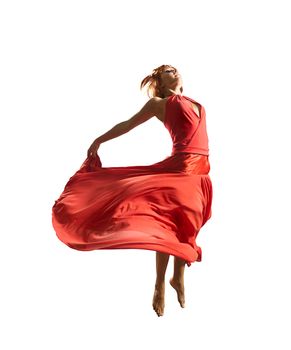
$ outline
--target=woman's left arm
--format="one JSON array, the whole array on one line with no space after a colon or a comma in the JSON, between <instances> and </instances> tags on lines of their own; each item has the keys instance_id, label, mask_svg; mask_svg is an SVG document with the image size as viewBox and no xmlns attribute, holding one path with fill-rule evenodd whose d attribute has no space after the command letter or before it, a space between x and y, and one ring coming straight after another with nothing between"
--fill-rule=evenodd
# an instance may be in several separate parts
<instances>
[{"instance_id":1,"label":"woman's left arm","mask_svg":"<svg viewBox=\"0 0 291 350\"><path fill-rule=\"evenodd\" d=\"M140 111L136 113L133 117L116 125L111 129L104 134L100 136L96 139L94 141L90 147L87 152L87 157L95 157L97 151L100 146L100 144L107 141L122 135L126 133L132 129L156 115L157 103L158 99L154 97L149 100L141 109Z\"/></svg>"},{"instance_id":2,"label":"woman's left arm","mask_svg":"<svg viewBox=\"0 0 291 350\"><path fill-rule=\"evenodd\" d=\"M100 136L96 139L94 141L91 145L87 152L87 157L95 157L97 151L100 146L100 144L107 141L117 137L123 134L128 132L130 129L129 129L126 121L124 121L114 126L114 127L104 134Z\"/></svg>"}]
</instances>

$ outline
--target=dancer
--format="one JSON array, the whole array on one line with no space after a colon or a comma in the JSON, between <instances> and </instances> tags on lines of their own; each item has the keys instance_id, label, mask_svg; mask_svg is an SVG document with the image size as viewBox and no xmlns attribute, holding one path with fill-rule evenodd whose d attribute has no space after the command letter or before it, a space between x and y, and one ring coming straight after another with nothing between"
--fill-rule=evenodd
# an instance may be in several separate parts
<instances>
[{"instance_id":1,"label":"dancer","mask_svg":"<svg viewBox=\"0 0 291 350\"><path fill-rule=\"evenodd\" d=\"M148 86L148 100L138 113L131 118L116 125L107 132L94 140L87 152L87 157L77 172L70 178L61 195L53 207L52 223L59 239L73 249L83 250L106 249L144 249L156 251L156 278L152 306L158 316L164 315L165 275L170 254L174 256L174 273L169 282L176 291L180 306L185 308L184 267L202 259L202 250L195 242L201 227L211 218L212 186L210 175L209 152L205 109L201 104L189 97L183 95L182 78L176 68L170 65L161 65L153 70L153 72L142 80L141 88ZM158 118L168 130L173 141L172 154L163 160L154 164L122 167L103 167L97 151L102 143L126 133L153 117Z\"/></svg>"}]
</instances>

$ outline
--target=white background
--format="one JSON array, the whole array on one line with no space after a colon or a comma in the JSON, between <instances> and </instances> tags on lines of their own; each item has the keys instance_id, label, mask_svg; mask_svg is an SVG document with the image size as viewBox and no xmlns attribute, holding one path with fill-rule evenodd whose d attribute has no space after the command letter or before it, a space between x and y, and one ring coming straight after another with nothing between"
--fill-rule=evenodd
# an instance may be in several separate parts
<instances>
[{"instance_id":1,"label":"white background","mask_svg":"<svg viewBox=\"0 0 291 350\"><path fill-rule=\"evenodd\" d=\"M288 1L107 1L9 1L1 1L0 11L1 59L1 202L1 349L154 349L163 348L224 349L290 349L290 233L290 126L290 13L287 9ZM211 175L214 193L212 218L200 231L197 241L203 251L202 261L185 268L186 309L181 309L168 282L173 270L171 257L166 276L166 305L164 317L157 317L151 305L155 279L155 252L143 250L115 250L83 252L70 249L57 239L51 224L51 208L70 177L79 169L93 140L120 122L133 116L148 99L145 90L139 91L140 80L161 64L172 64L182 73L185 94L203 104L206 110L210 151ZM169 133L155 117L128 133L101 145L98 153L104 166L148 165L164 159L172 151Z\"/></svg>"}]
</instances>

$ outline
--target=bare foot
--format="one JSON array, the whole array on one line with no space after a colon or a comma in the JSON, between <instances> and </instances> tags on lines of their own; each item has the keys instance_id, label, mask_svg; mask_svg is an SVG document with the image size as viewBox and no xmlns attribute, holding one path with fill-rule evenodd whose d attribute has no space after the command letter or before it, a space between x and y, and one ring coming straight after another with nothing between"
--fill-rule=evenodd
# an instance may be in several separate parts
<instances>
[{"instance_id":1,"label":"bare foot","mask_svg":"<svg viewBox=\"0 0 291 350\"><path fill-rule=\"evenodd\" d=\"M163 283L155 285L155 289L153 299L152 305L154 309L158 316L162 316L164 313L164 307L165 305L164 300L165 288L165 284L163 281Z\"/></svg>"},{"instance_id":2,"label":"bare foot","mask_svg":"<svg viewBox=\"0 0 291 350\"><path fill-rule=\"evenodd\" d=\"M179 281L177 281L172 278L171 278L169 282L170 282L171 286L176 290L177 294L178 300L182 308L186 307L185 306L185 302L184 287L184 283Z\"/></svg>"}]
</instances>

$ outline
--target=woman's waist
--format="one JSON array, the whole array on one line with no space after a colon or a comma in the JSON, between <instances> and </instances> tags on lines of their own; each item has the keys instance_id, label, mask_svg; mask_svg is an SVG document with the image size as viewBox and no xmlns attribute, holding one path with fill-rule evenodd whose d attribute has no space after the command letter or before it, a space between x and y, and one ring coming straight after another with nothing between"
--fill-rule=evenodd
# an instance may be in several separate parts
<instances>
[{"instance_id":1,"label":"woman's waist","mask_svg":"<svg viewBox=\"0 0 291 350\"><path fill-rule=\"evenodd\" d=\"M180 171L191 174L208 174L210 170L210 167L209 156L207 155L196 153L182 152L178 152L176 153L171 155L171 161L173 162L173 166Z\"/></svg>"},{"instance_id":2,"label":"woman's waist","mask_svg":"<svg viewBox=\"0 0 291 350\"><path fill-rule=\"evenodd\" d=\"M208 156L209 154L209 150L208 146L200 147L196 146L182 145L176 144L178 145L173 145L172 151L172 155L174 155L178 153L187 153L204 155Z\"/></svg>"}]
</instances>

